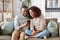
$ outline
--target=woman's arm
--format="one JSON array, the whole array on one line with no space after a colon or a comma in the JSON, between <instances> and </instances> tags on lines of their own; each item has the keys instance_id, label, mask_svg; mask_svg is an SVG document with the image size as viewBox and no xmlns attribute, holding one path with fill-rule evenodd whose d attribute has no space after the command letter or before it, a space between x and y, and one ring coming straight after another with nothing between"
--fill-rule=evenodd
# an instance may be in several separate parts
<instances>
[{"instance_id":1,"label":"woman's arm","mask_svg":"<svg viewBox=\"0 0 60 40\"><path fill-rule=\"evenodd\" d=\"M32 32L32 36L33 36L40 32L40 30L35 30L37 31L33 30Z\"/></svg>"},{"instance_id":2,"label":"woman's arm","mask_svg":"<svg viewBox=\"0 0 60 40\"><path fill-rule=\"evenodd\" d=\"M46 27L46 23L45 19L43 15L41 15L40 18L40 25L38 29L37 30L39 29L41 31L45 29Z\"/></svg>"},{"instance_id":3,"label":"woman's arm","mask_svg":"<svg viewBox=\"0 0 60 40\"><path fill-rule=\"evenodd\" d=\"M41 15L40 18L40 23L39 21L40 24L38 28L37 28L35 32L31 33L34 35L35 35L46 28L45 24L46 26L46 23L43 15Z\"/></svg>"}]
</instances>

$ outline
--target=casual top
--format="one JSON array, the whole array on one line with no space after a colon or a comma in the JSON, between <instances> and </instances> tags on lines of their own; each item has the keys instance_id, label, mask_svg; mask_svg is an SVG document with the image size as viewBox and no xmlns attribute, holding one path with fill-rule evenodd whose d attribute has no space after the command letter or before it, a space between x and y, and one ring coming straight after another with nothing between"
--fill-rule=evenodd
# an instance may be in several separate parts
<instances>
[{"instance_id":1,"label":"casual top","mask_svg":"<svg viewBox=\"0 0 60 40\"><path fill-rule=\"evenodd\" d=\"M19 26L25 23L29 20L29 18L22 15L23 14L20 14L16 15L16 16L14 20L14 26L15 30L20 30L18 26Z\"/></svg>"},{"instance_id":2,"label":"casual top","mask_svg":"<svg viewBox=\"0 0 60 40\"><path fill-rule=\"evenodd\" d=\"M36 31L37 30L39 29L41 31L46 29L46 25L45 27L46 23L43 15L39 16L41 17L34 18L30 20L31 24L30 22L30 29L33 30L35 26Z\"/></svg>"}]
</instances>

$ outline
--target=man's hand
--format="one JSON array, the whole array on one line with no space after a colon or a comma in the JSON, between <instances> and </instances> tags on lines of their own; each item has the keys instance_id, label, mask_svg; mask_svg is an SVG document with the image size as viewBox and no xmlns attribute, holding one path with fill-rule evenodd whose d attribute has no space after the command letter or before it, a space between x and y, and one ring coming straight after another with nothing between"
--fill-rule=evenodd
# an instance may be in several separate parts
<instances>
[{"instance_id":1,"label":"man's hand","mask_svg":"<svg viewBox=\"0 0 60 40\"><path fill-rule=\"evenodd\" d=\"M31 23L27 22L25 23L20 26L17 26L21 29L24 29L22 28L29 26L30 24Z\"/></svg>"}]
</instances>

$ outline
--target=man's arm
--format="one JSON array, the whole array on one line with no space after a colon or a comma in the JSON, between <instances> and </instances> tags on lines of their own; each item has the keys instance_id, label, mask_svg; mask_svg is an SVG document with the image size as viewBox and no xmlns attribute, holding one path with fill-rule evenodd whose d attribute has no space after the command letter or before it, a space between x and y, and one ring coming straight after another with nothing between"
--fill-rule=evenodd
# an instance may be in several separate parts
<instances>
[{"instance_id":1,"label":"man's arm","mask_svg":"<svg viewBox=\"0 0 60 40\"><path fill-rule=\"evenodd\" d=\"M20 26L19 25L20 29L21 29L25 27L30 26L30 20L28 20L28 21Z\"/></svg>"},{"instance_id":2,"label":"man's arm","mask_svg":"<svg viewBox=\"0 0 60 40\"><path fill-rule=\"evenodd\" d=\"M17 28L17 30L21 29L30 25L30 20L29 20L25 23L21 25L20 25L19 21L19 17L17 15L14 20L14 26L16 30Z\"/></svg>"},{"instance_id":3,"label":"man's arm","mask_svg":"<svg viewBox=\"0 0 60 40\"><path fill-rule=\"evenodd\" d=\"M14 25L15 29L19 30L19 27L17 27L21 25L20 24L18 20L19 20L18 16L16 16L14 20Z\"/></svg>"}]
</instances>

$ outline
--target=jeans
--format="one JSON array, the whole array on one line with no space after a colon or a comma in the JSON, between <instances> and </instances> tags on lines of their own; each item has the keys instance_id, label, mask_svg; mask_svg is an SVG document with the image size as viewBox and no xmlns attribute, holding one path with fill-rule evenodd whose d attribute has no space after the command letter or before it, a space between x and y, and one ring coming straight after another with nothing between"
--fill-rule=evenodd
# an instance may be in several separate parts
<instances>
[{"instance_id":1,"label":"jeans","mask_svg":"<svg viewBox=\"0 0 60 40\"><path fill-rule=\"evenodd\" d=\"M37 38L42 38L44 36L49 36L49 31L47 30L42 30L44 31L37 33L39 34L33 35ZM30 35L32 34L32 31L28 29L26 31L25 29L25 34Z\"/></svg>"}]
</instances>

